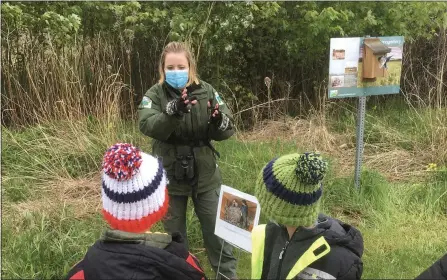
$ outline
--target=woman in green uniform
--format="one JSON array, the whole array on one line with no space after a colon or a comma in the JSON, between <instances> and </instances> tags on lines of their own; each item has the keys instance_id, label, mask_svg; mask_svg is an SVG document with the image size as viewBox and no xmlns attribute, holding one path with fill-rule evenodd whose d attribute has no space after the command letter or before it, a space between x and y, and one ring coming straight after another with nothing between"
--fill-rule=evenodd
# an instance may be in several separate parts
<instances>
[{"instance_id":1,"label":"woman in green uniform","mask_svg":"<svg viewBox=\"0 0 447 280\"><path fill-rule=\"evenodd\" d=\"M138 110L139 114L139 128L141 132L153 139L153 154L161 158L169 180L168 190L170 197L170 206L164 224L165 230L170 233L179 232L184 236L187 246L186 214L188 197L192 195L192 201L201 226L205 246L209 260L213 269L217 270L223 240L214 235L214 231L220 188L222 180L216 160L217 152L211 144L211 140L220 141L230 138L234 133L230 111L217 92L210 84L198 79L194 60L190 51L186 44L178 42L171 42L165 48L161 56L159 66L160 81L150 88L144 96ZM233 255L231 246L226 243L223 249L219 271L228 278L236 278L236 260Z\"/></svg>"}]
</instances>

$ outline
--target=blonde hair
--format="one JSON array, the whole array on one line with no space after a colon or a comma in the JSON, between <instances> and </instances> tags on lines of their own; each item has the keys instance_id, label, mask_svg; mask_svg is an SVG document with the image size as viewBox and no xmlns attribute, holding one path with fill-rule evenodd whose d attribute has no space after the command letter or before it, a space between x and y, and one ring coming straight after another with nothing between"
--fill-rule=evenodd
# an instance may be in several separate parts
<instances>
[{"instance_id":1,"label":"blonde hair","mask_svg":"<svg viewBox=\"0 0 447 280\"><path fill-rule=\"evenodd\" d=\"M188 61L189 72L188 76L188 82L186 86L190 85L194 82L199 85L199 81L197 73L196 63L192 53L187 43L181 42L175 42L175 41L167 44L164 49L161 55L159 63L159 84L164 83L165 79L165 71L164 73L166 55L169 53L179 53L184 52L186 57Z\"/></svg>"}]
</instances>

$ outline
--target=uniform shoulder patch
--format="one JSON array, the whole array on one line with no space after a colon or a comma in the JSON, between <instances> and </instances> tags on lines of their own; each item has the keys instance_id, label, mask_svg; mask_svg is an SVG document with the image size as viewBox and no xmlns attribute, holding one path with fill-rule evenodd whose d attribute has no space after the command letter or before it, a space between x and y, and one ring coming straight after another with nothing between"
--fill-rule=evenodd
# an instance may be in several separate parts
<instances>
[{"instance_id":1,"label":"uniform shoulder patch","mask_svg":"<svg viewBox=\"0 0 447 280\"><path fill-rule=\"evenodd\" d=\"M152 105L152 101L149 97L145 96L144 96L141 102L140 107L142 108L146 108L150 109Z\"/></svg>"},{"instance_id":2,"label":"uniform shoulder patch","mask_svg":"<svg viewBox=\"0 0 447 280\"><path fill-rule=\"evenodd\" d=\"M217 101L219 105L224 105L224 103L222 99L218 93L217 90L214 94Z\"/></svg>"}]
</instances>

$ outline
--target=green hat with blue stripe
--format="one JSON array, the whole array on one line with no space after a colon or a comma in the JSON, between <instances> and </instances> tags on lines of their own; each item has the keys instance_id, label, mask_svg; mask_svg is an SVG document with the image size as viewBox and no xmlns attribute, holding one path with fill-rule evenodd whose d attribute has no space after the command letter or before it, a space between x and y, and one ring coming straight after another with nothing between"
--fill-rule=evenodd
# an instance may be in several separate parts
<instances>
[{"instance_id":1,"label":"green hat with blue stripe","mask_svg":"<svg viewBox=\"0 0 447 280\"><path fill-rule=\"evenodd\" d=\"M256 184L255 195L258 199L261 206L261 213L280 224L292 226L312 226L317 220L320 207L320 200L322 193L322 181L326 173L328 165L318 153L305 153L303 154L292 154L283 156L272 160L265 166L260 174Z\"/></svg>"}]
</instances>

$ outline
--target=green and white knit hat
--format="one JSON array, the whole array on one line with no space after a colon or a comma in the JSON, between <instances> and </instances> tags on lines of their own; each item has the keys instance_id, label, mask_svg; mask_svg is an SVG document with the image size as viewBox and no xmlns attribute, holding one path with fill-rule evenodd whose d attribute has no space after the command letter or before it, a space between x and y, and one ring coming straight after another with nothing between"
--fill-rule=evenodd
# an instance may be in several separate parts
<instances>
[{"instance_id":1,"label":"green and white knit hat","mask_svg":"<svg viewBox=\"0 0 447 280\"><path fill-rule=\"evenodd\" d=\"M320 200L322 193L322 181L327 169L327 162L323 160L319 154L313 153L305 153L303 154L291 154L280 157L269 162L263 169L256 183L255 194L259 201L262 213L270 219L275 221L280 224L292 226L308 226L312 225L317 221L320 205Z\"/></svg>"}]
</instances>

